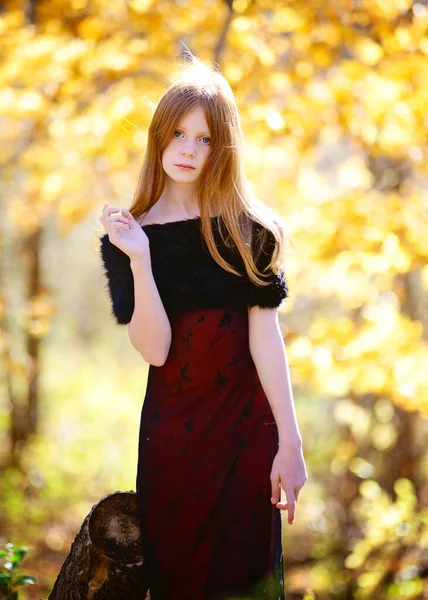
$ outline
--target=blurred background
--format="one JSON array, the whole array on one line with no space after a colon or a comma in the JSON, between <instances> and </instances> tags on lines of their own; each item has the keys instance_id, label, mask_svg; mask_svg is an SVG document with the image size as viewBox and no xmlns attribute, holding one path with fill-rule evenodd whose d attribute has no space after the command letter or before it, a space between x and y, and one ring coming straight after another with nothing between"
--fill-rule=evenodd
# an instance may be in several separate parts
<instances>
[{"instance_id":1,"label":"blurred background","mask_svg":"<svg viewBox=\"0 0 428 600\"><path fill-rule=\"evenodd\" d=\"M10 543L32 547L21 568L38 579L36 585L20 587L19 599L44 599L48 596L72 542L93 505L110 492L135 490L139 420L148 367L127 339L127 331L113 322L97 247L100 212L104 203L129 208L144 153L151 116L185 45L207 65L217 64L232 86L243 118L246 170L258 197L284 217L294 242L285 262L290 294L280 313L309 478L299 497L294 526L283 516L283 541L287 600L310 598L323 600L428 598L428 488L427 483L428 339L428 1L396 0L206 0L150 1L27 0L0 3L0 182L2 217L0 224L0 434L0 546Z\"/></svg>"}]
</instances>

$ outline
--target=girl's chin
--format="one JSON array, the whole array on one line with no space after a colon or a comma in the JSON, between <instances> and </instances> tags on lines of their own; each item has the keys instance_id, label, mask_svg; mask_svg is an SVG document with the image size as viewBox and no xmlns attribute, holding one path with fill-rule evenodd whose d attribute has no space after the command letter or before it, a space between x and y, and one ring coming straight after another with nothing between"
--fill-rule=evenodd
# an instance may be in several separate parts
<instances>
[{"instance_id":1,"label":"girl's chin","mask_svg":"<svg viewBox=\"0 0 428 600\"><path fill-rule=\"evenodd\" d=\"M184 172L183 173L171 175L169 177L172 181L181 182L191 181L196 180L197 176L193 173L188 172L188 173Z\"/></svg>"}]
</instances>

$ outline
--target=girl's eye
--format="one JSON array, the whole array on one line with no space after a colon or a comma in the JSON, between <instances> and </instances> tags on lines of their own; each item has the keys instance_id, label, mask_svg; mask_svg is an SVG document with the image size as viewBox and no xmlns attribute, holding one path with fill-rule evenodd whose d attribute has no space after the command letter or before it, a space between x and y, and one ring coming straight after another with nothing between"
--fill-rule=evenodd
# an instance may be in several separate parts
<instances>
[{"instance_id":1,"label":"girl's eye","mask_svg":"<svg viewBox=\"0 0 428 600\"><path fill-rule=\"evenodd\" d=\"M201 139L208 140L209 140L209 144L211 141L210 137L206 136L205 136ZM176 132L177 133L181 134L182 132L179 130L175 130L174 133L175 138L176 137L178 136L175 136ZM206 145L208 145L207 143Z\"/></svg>"}]
</instances>

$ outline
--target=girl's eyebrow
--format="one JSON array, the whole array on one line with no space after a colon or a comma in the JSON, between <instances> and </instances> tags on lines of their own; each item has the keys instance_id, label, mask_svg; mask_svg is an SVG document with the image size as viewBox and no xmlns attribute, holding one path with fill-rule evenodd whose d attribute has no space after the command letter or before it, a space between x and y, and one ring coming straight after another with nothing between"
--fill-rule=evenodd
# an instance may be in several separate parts
<instances>
[{"instance_id":1,"label":"girl's eyebrow","mask_svg":"<svg viewBox=\"0 0 428 600\"><path fill-rule=\"evenodd\" d=\"M208 132L199 132L199 135L206 135L204 134L210 135L210 133ZM179 125L178 128L181 129L185 130L185 128L183 126Z\"/></svg>"}]
</instances>

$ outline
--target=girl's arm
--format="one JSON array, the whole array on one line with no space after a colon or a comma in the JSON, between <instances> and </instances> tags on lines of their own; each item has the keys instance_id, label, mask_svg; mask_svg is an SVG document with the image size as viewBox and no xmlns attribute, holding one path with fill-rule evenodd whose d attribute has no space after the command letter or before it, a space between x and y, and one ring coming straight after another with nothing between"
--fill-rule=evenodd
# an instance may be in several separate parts
<instances>
[{"instance_id":1,"label":"girl's arm","mask_svg":"<svg viewBox=\"0 0 428 600\"><path fill-rule=\"evenodd\" d=\"M140 353L145 361L155 366L162 366L167 358L169 352L171 340L171 327L157 288L152 272L149 248L145 250L138 255L131 258L130 264L134 280L134 290L135 302L133 314L128 326L128 332L131 343Z\"/></svg>"},{"instance_id":2,"label":"girl's arm","mask_svg":"<svg viewBox=\"0 0 428 600\"><path fill-rule=\"evenodd\" d=\"M279 509L288 511L288 521L290 525L294 522L296 506L299 492L307 480L307 474L302 449L302 440L298 427L293 401L289 370L285 349L277 317L277 308L262 308L258 306L254 306L249 309L249 341L251 354L259 376L260 381L270 404L277 425L279 438L279 448L273 462L270 475L271 483L271 502ZM285 491L287 502L281 502L281 488Z\"/></svg>"},{"instance_id":3,"label":"girl's arm","mask_svg":"<svg viewBox=\"0 0 428 600\"><path fill-rule=\"evenodd\" d=\"M122 214L117 214L119 208L110 206L105 202L100 219L107 233L100 237L100 253L107 280L107 287L111 302L111 313L120 325L128 324L128 333L131 343L140 353L145 361L156 366L161 366L165 362L169 352L171 337L170 323L159 294L152 272L149 240L136 220L128 209L122 209ZM123 237L119 236L121 231L125 232Z\"/></svg>"},{"instance_id":4,"label":"girl's arm","mask_svg":"<svg viewBox=\"0 0 428 600\"><path fill-rule=\"evenodd\" d=\"M251 355L255 364L261 383L272 409L278 429L280 447L291 446L300 447L302 443L294 407L289 368L284 344L278 320L277 308L262 308L254 306L249 309L249 343Z\"/></svg>"}]
</instances>

